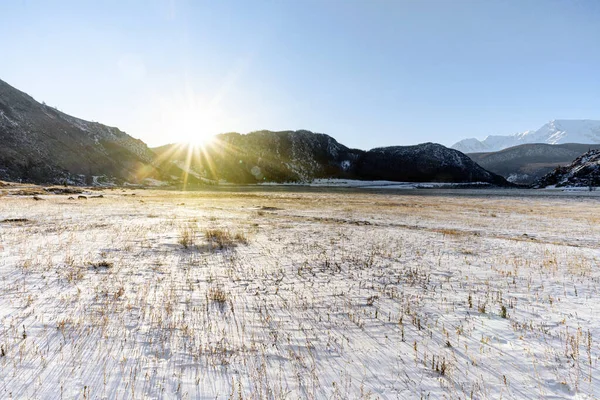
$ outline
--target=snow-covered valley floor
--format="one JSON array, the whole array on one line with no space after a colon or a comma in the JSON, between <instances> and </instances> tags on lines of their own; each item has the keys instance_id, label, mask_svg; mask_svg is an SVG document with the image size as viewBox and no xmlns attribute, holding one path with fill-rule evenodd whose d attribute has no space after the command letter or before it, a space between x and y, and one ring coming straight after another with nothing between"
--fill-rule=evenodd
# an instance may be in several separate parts
<instances>
[{"instance_id":1,"label":"snow-covered valley floor","mask_svg":"<svg viewBox=\"0 0 600 400\"><path fill-rule=\"evenodd\" d=\"M43 200L7 195L0 197L0 398L28 399L168 399L308 399L443 398L451 399L600 398L600 210L598 198L462 196L417 196L403 193L317 192L268 191L254 193L138 191L107 190L103 197L72 201L61 195L41 196Z\"/></svg>"}]
</instances>

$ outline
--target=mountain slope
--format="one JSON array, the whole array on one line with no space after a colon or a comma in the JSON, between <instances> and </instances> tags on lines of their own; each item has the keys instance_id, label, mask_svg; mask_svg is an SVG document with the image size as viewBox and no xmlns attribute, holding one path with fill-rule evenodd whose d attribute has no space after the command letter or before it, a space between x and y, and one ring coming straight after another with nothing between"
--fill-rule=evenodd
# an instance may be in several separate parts
<instances>
[{"instance_id":1,"label":"mountain slope","mask_svg":"<svg viewBox=\"0 0 600 400\"><path fill-rule=\"evenodd\" d=\"M576 159L568 165L563 167L559 167L539 180L536 184L536 187L559 186L593 186L595 187L600 186L600 149L595 149L587 152Z\"/></svg>"},{"instance_id":2,"label":"mountain slope","mask_svg":"<svg viewBox=\"0 0 600 400\"><path fill-rule=\"evenodd\" d=\"M526 144L508 148L497 152L475 153L467 154L471 159L484 168L490 171L503 176L513 183L526 184L531 184L559 166L569 164L573 160L587 151L591 149L599 149L600 145L574 144L569 144L552 145L544 144Z\"/></svg>"},{"instance_id":3,"label":"mountain slope","mask_svg":"<svg viewBox=\"0 0 600 400\"><path fill-rule=\"evenodd\" d=\"M484 170L460 152L430 143L414 146L381 148L368 151L350 149L329 136L308 131L259 131L244 135L233 133L219 135L213 144L190 153L188 146L168 145L151 151L142 141L133 138L116 128L75 118L38 102L26 94L0 80L0 180L19 180L38 183L55 183L68 182L76 184L95 183L99 175L109 180L136 182L148 178L194 182L217 180L239 183L306 181L318 178L340 178L429 182L483 182L507 184L502 178Z\"/></svg>"},{"instance_id":4,"label":"mountain slope","mask_svg":"<svg viewBox=\"0 0 600 400\"><path fill-rule=\"evenodd\" d=\"M487 171L475 163L467 156L457 150L449 149L441 145L433 143L426 143L414 146L398 146L372 149L364 154L357 167L357 172L362 179L380 179L413 182L485 182L502 185L506 183L503 178Z\"/></svg>"},{"instance_id":5,"label":"mountain slope","mask_svg":"<svg viewBox=\"0 0 600 400\"><path fill-rule=\"evenodd\" d=\"M148 177L157 177L161 174L152 164L155 156L142 141L133 138L116 128L75 118L38 102L28 95L0 80L0 179L36 182L55 182L70 181L74 183L92 183L92 176L105 176L119 180L135 181Z\"/></svg>"},{"instance_id":6,"label":"mountain slope","mask_svg":"<svg viewBox=\"0 0 600 400\"><path fill-rule=\"evenodd\" d=\"M492 135L487 137L482 141L472 138L461 140L451 147L465 153L488 152L498 151L507 148L523 144L535 143L556 144L574 143L593 144L600 144L600 121L592 120L553 120L543 126L535 131L527 131L511 135L502 136L500 135Z\"/></svg>"},{"instance_id":7,"label":"mountain slope","mask_svg":"<svg viewBox=\"0 0 600 400\"><path fill-rule=\"evenodd\" d=\"M162 160L184 164L189 158L192 169L206 178L216 180L223 179L230 182L241 183L253 183L261 181L289 182L294 181L306 181L318 178L339 178L420 182L486 182L496 184L507 184L504 179L483 169L462 153L437 144L429 143L413 146L378 148L368 151L351 149L339 143L330 136L306 131L285 131L279 132L259 131L243 135L236 133L230 133L217 136L212 144L190 158L184 146L174 144L154 149Z\"/></svg>"},{"instance_id":8,"label":"mountain slope","mask_svg":"<svg viewBox=\"0 0 600 400\"><path fill-rule=\"evenodd\" d=\"M299 181L336 176L353 177L350 166L363 151L349 149L328 135L301 130L276 132L266 131L258 131L244 135L237 133L229 133L217 135L213 142L193 154L190 160L191 168L207 179L220 180L237 183L255 183L261 181L272 181L276 182ZM179 165L186 164L189 156L187 148L179 143L153 149L164 162L175 162Z\"/></svg>"}]
</instances>

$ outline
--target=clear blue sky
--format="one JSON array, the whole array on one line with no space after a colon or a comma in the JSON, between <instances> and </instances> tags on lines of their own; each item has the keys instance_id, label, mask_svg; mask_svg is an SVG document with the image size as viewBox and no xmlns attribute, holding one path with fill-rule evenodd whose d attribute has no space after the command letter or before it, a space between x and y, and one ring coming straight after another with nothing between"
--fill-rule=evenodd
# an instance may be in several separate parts
<instances>
[{"instance_id":1,"label":"clear blue sky","mask_svg":"<svg viewBox=\"0 0 600 400\"><path fill-rule=\"evenodd\" d=\"M306 129L329 134L348 146L361 148L432 141L450 145L461 139L536 129L550 119L600 119L600 0L433 1L302 1L298 0L254 1L26 1L0 2L0 79L71 115L116 126L152 145L188 140L192 137L231 131Z\"/></svg>"}]
</instances>

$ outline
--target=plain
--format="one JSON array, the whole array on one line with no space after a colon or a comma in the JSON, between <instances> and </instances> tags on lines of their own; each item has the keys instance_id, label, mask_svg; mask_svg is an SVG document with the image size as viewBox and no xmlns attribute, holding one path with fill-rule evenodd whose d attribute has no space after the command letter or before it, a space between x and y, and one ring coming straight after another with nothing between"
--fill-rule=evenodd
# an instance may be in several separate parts
<instances>
[{"instance_id":1,"label":"plain","mask_svg":"<svg viewBox=\"0 0 600 400\"><path fill-rule=\"evenodd\" d=\"M77 398L92 399L143 398L269 399L314 398L453 398L598 398L600 391L598 364L600 356L600 219L597 195L514 195L486 190L449 191L429 189L417 191L305 190L264 187L248 191L231 189L181 193L155 190L105 190L103 197L71 198L67 195L38 195L38 202L25 192L5 190L0 203L0 398Z\"/></svg>"}]
</instances>

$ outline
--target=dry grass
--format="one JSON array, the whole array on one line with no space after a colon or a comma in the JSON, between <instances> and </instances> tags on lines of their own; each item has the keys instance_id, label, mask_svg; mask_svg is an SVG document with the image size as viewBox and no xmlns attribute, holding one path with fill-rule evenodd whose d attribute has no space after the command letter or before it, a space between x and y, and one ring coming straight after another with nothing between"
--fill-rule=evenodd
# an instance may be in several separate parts
<instances>
[{"instance_id":1,"label":"dry grass","mask_svg":"<svg viewBox=\"0 0 600 400\"><path fill-rule=\"evenodd\" d=\"M187 225L180 229L178 243L184 247L185 249L189 249L195 245L196 236L196 232L195 228L189 225Z\"/></svg>"},{"instance_id":2,"label":"dry grass","mask_svg":"<svg viewBox=\"0 0 600 400\"><path fill-rule=\"evenodd\" d=\"M9 193L12 195L17 196L29 196L44 195L48 193L41 188L39 187L32 187L30 188L24 188L15 190L11 190Z\"/></svg>"},{"instance_id":3,"label":"dry grass","mask_svg":"<svg viewBox=\"0 0 600 400\"><path fill-rule=\"evenodd\" d=\"M109 262L105 260L102 260L102 261L90 263L88 264L94 269L108 269L113 267L115 265L111 262Z\"/></svg>"},{"instance_id":4,"label":"dry grass","mask_svg":"<svg viewBox=\"0 0 600 400\"><path fill-rule=\"evenodd\" d=\"M221 305L223 305L227 303L229 297L227 293L221 288L217 287L211 287L208 292L207 296L210 301L215 302Z\"/></svg>"},{"instance_id":5,"label":"dry grass","mask_svg":"<svg viewBox=\"0 0 600 400\"><path fill-rule=\"evenodd\" d=\"M443 229L437 229L436 231L443 234L443 235L456 236L468 234L466 232L455 229L449 228L445 228Z\"/></svg>"},{"instance_id":6,"label":"dry grass","mask_svg":"<svg viewBox=\"0 0 600 400\"><path fill-rule=\"evenodd\" d=\"M7 317L0 333L0 364L5 392L16 398L183 398L213 398L230 394L235 398L481 398L594 397L597 391L600 324L594 314L600 299L598 263L600 225L596 223L597 201L582 199L463 198L361 193L314 193L290 192L250 193L138 191L137 197L117 190L102 201L67 202L67 195L46 195L43 203L7 195L0 203L1 227L0 306ZM259 204L277 204L278 212L259 210L270 217L257 218Z\"/></svg>"},{"instance_id":7,"label":"dry grass","mask_svg":"<svg viewBox=\"0 0 600 400\"><path fill-rule=\"evenodd\" d=\"M229 230L216 228L212 228L205 231L205 236L209 243L214 247L221 249L230 248L235 246L238 244L248 244L248 239L245 233L241 232L237 232L232 234Z\"/></svg>"}]
</instances>

